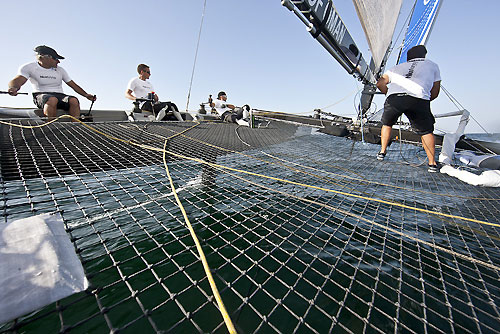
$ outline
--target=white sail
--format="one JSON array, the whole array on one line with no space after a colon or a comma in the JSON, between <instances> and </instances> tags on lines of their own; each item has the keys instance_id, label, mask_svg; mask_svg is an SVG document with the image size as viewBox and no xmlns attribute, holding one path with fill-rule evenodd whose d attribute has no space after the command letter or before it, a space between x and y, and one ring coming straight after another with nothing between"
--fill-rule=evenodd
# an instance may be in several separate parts
<instances>
[{"instance_id":1,"label":"white sail","mask_svg":"<svg viewBox=\"0 0 500 334\"><path fill-rule=\"evenodd\" d=\"M402 4L402 0L353 0L358 16L364 30L372 55L375 65L375 73L378 72L386 52L391 42L399 14Z\"/></svg>"}]
</instances>

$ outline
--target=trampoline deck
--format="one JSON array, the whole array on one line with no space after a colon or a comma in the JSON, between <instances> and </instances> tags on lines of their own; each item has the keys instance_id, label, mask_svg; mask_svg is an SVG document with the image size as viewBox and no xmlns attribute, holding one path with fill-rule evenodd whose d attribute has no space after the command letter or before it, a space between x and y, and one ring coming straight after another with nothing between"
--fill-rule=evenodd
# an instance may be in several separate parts
<instances>
[{"instance_id":1,"label":"trampoline deck","mask_svg":"<svg viewBox=\"0 0 500 334\"><path fill-rule=\"evenodd\" d=\"M228 333L233 325L237 333L494 333L500 330L500 189L473 187L445 175L428 173L421 164L426 154L417 146L392 147L383 163L376 160L377 146L321 134L309 128L272 121L265 128L251 129L223 123L146 123L108 122L91 124L58 122L36 128L1 124L0 156L3 222L59 211L91 287L23 317L0 325L0 332L89 333ZM201 259L205 257L229 319L225 321ZM199 253L188 226L198 237L204 256Z\"/></svg>"}]
</instances>

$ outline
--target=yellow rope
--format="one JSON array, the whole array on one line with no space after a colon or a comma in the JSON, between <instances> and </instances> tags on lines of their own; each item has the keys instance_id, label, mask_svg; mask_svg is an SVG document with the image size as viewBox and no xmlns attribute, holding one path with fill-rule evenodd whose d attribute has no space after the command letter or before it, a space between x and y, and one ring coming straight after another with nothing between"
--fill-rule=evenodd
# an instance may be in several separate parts
<instances>
[{"instance_id":1,"label":"yellow rope","mask_svg":"<svg viewBox=\"0 0 500 334\"><path fill-rule=\"evenodd\" d=\"M454 195L442 193L438 193L424 190L416 189L411 189L399 186L384 183L376 181L368 180L355 172L345 168L320 162L321 161L311 160L311 161L317 164L322 164L330 167L335 168L349 172L359 176L359 178L357 178L341 174L330 172L320 169L313 167L303 165L277 157L268 154L264 152L261 152L273 158L279 160L305 168L317 171L352 180L357 181L363 182L368 184L372 184L401 190L405 190L444 197L450 197L471 200L498 201L500 200L499 198L470 197L458 195Z\"/></svg>"},{"instance_id":2,"label":"yellow rope","mask_svg":"<svg viewBox=\"0 0 500 334\"><path fill-rule=\"evenodd\" d=\"M299 164L277 157L262 151L259 151L263 154L275 159L301 167L344 178L348 179L382 186L387 187L391 187L395 189L405 190L427 194L445 197L462 198L460 199L473 200L498 201L500 199L496 198L470 197L458 195L453 195L442 193L437 193L429 191L416 189L410 189L399 186L383 183L375 181L367 180L360 175L350 170L341 167L323 163L318 161L314 161L315 163L327 165L327 166L347 171L359 176L359 178L352 177L323 170L312 167ZM222 147L185 135L183 137L203 144L212 147L228 152L237 154L264 162L269 163L273 163L266 160L245 154L245 153L236 151ZM287 166L281 165L287 168L303 173L323 178L326 177L307 173L298 169L293 169ZM165 138L164 136L158 135L160 137ZM175 131L170 129L166 130Z\"/></svg>"},{"instance_id":3,"label":"yellow rope","mask_svg":"<svg viewBox=\"0 0 500 334\"><path fill-rule=\"evenodd\" d=\"M92 127L69 115L64 115L57 118L56 120L60 118L71 118L81 123L88 128L108 138L120 141L142 148L159 152L164 152L183 159L194 161L214 167L224 168L230 170L251 175L300 186L347 196L381 203L396 206L403 208L426 213L449 218L463 220L472 222L496 227L500 227L500 224L492 223L471 218L443 213L435 211L414 207L399 203L365 196L356 195L341 191L319 187L288 180L251 172L211 163L205 161L201 159L189 157L184 155L147 145L137 143L130 140L126 140L115 137L102 132ZM194 127L198 126L201 123L197 123L196 125L183 131L183 133ZM16 126L20 125L3 122L1 123Z\"/></svg>"},{"instance_id":4,"label":"yellow rope","mask_svg":"<svg viewBox=\"0 0 500 334\"><path fill-rule=\"evenodd\" d=\"M402 236L412 240L426 245L469 261L500 272L500 267L472 257L443 247L418 238L390 227L365 218L357 214L338 208L336 208L330 205L294 195L275 189L263 185L249 180L232 173L221 170L224 172L243 181L264 189L276 192L288 197L296 198L302 201L321 206L341 213L379 227L380 228Z\"/></svg>"},{"instance_id":5,"label":"yellow rope","mask_svg":"<svg viewBox=\"0 0 500 334\"><path fill-rule=\"evenodd\" d=\"M176 152L166 151L167 153L180 158L197 162L211 166L230 170L254 176L256 176L295 185L314 189L339 194L350 197L368 200L390 205L397 206L404 208L435 215L450 218L463 220L496 227L500 227L500 224L492 223L471 218L443 213L439 212L406 205L395 202L364 196L357 195L331 189L324 188L288 180L265 175L229 167L211 163L198 158L194 158L175 153ZM139 144L131 142L132 145L155 151L163 152L163 149L160 149L146 145Z\"/></svg>"},{"instance_id":6,"label":"yellow rope","mask_svg":"<svg viewBox=\"0 0 500 334\"><path fill-rule=\"evenodd\" d=\"M449 218L458 219L487 225L496 227L500 227L500 224L492 223L471 218L448 214L406 205L385 200L381 200L376 198L357 195L344 192L301 183L297 182L261 174L238 169L220 165L207 162L200 159L185 156L171 152L168 153L181 158L195 161L209 165L209 166L222 168L250 175L269 179L281 182L314 189L338 194L342 195L381 203L396 206L403 208Z\"/></svg>"},{"instance_id":7,"label":"yellow rope","mask_svg":"<svg viewBox=\"0 0 500 334\"><path fill-rule=\"evenodd\" d=\"M109 135L92 127L69 115L63 115L49 122L36 126L27 126L0 121L0 123L23 128L39 128L45 126L54 122L61 118L69 118L74 119L93 131L111 139L126 143L149 150L160 151L163 153L163 161L172 190L190 233L195 243L208 280L229 333L236 333L236 330L225 307L210 270L209 266L202 248L185 210L178 196L170 174L166 158L167 153L177 157L205 164L222 170L226 169L232 171L300 186L343 195L346 196L397 206L403 208L440 216L468 221L493 226L500 227L500 224L492 223L464 217L409 206L402 204L370 197L357 195L331 189L324 188L260 174L229 167L207 162L201 159L188 157L183 155L168 151L166 149L168 140L177 136L183 135L183 133L199 125L198 121L194 126L166 138L163 149L137 143L130 140L126 140ZM350 212L308 199L285 193L245 179L235 174L229 173L231 175L254 185L267 189L307 202L322 206L387 230L391 232L456 256L461 258L495 270L500 271L500 267L488 263L454 251L412 236L408 234L367 219L361 216ZM300 166L301 165L268 155L273 158ZM315 168L306 166L301 166L315 170ZM216 147L227 151L232 151L220 147ZM376 183L372 181L365 182Z\"/></svg>"},{"instance_id":8,"label":"yellow rope","mask_svg":"<svg viewBox=\"0 0 500 334\"><path fill-rule=\"evenodd\" d=\"M185 156L171 152L168 153L181 158L195 161L209 165L213 167L226 168L235 171L265 178L273 179L274 180L301 186L308 187L324 191L331 192L348 196L382 203L397 206L404 208L445 217L464 220L497 227L500 227L500 224L491 223L470 218L442 213L435 211L414 207L395 202L364 196L357 195L335 190L323 188L296 182L255 173L249 172L220 165L213 164L199 159ZM186 136L186 137L216 148L234 153L240 153L238 152L227 149ZM257 158L241 153L242 155L252 158L257 159ZM403 187L393 186L397 188L405 189ZM307 168L315 169L312 166ZM366 181L369 182L376 183L372 181ZM378 184L384 185L385 184L379 183ZM459 195L454 197L460 197Z\"/></svg>"},{"instance_id":9,"label":"yellow rope","mask_svg":"<svg viewBox=\"0 0 500 334\"><path fill-rule=\"evenodd\" d=\"M318 171L340 177L349 179L392 188L397 189L406 190L439 196L461 198L461 199L476 200L496 201L500 199L492 199L477 197L470 197L458 195L454 195L439 193L416 189L410 189L402 187L364 179L360 175L360 178L356 178L345 175L338 174L322 170L312 167L299 164L285 160L262 151L260 152L272 158L301 167ZM127 143L132 144L133 142L108 135L69 115L62 115L57 118L49 122L35 126L27 126L0 121L0 123L17 127L26 128L41 128L58 120L64 118L70 118L81 123L88 128L111 139ZM271 163L271 162L248 155L241 152L228 149L191 137L183 135L185 137L191 140L225 151L242 155L251 158L260 160L264 162ZM175 135L168 138L172 138L178 135L181 135L185 132L189 131L192 127L180 132L176 132ZM345 170L347 169L326 164L328 166ZM159 135L155 135L162 138L163 141L166 137ZM293 170L304 173L304 171L293 169ZM201 123L197 122L197 123L194 127L198 126ZM317 175L309 174L310 175L321 177ZM167 129L171 132L175 130ZM320 162L316 163L325 164Z\"/></svg>"},{"instance_id":10,"label":"yellow rope","mask_svg":"<svg viewBox=\"0 0 500 334\"><path fill-rule=\"evenodd\" d=\"M168 139L164 142L163 155L163 161L171 187L177 203L181 211L192 238L195 242L198 253L203 265L204 270L215 298L219 307L220 312L222 315L227 328L230 334L237 332L226 309L223 302L214 280L209 266L202 248L200 243L194 230L190 222L186 212L179 198L171 177L166 159L166 147Z\"/></svg>"},{"instance_id":11,"label":"yellow rope","mask_svg":"<svg viewBox=\"0 0 500 334\"><path fill-rule=\"evenodd\" d=\"M36 128L40 128L48 125L62 118L72 118L76 120L78 120L77 119L69 115L62 115L57 118L39 125L26 125L10 123L11 122L0 121L0 124L3 124L21 128L31 129ZM81 122L80 120L77 121Z\"/></svg>"},{"instance_id":12,"label":"yellow rope","mask_svg":"<svg viewBox=\"0 0 500 334\"><path fill-rule=\"evenodd\" d=\"M234 334L237 333L235 328L225 307L210 270L210 268L207 261L200 243L192 226L187 216L187 214L177 194L177 192L173 183L166 160L166 154L167 152L166 147L168 139L173 138L199 125L201 123L198 123L193 126L180 132L175 134L170 137L166 138L163 150L163 160L166 172L174 195L188 228L197 248L199 256L202 262L203 266L205 272L211 288L220 310L227 328L230 334ZM92 127L69 115L63 115L48 123L37 126L26 126L0 121L0 123L25 128L43 127L61 118L70 118L76 120L92 130L108 138L116 140L144 148L149 148L145 145L141 145L128 140L124 140L104 133Z\"/></svg>"}]
</instances>

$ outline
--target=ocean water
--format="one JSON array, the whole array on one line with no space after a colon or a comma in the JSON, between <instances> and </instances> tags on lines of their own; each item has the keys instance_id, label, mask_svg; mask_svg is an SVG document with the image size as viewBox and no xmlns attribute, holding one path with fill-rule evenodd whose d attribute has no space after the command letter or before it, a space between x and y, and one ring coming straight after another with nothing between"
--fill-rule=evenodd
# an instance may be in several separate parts
<instances>
[{"instance_id":1,"label":"ocean water","mask_svg":"<svg viewBox=\"0 0 500 334\"><path fill-rule=\"evenodd\" d=\"M465 134L466 137L471 139L484 141L500 143L500 133L488 133L490 134L482 133L469 133Z\"/></svg>"}]
</instances>

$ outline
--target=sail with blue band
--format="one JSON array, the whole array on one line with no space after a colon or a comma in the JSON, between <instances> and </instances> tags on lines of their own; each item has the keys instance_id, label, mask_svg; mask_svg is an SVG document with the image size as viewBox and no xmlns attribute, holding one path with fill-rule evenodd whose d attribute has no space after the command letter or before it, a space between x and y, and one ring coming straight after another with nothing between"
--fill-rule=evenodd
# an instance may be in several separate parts
<instances>
[{"instance_id":1,"label":"sail with blue band","mask_svg":"<svg viewBox=\"0 0 500 334\"><path fill-rule=\"evenodd\" d=\"M426 42L433 25L434 20L438 12L442 2L442 0L418 0L415 5L413 12L406 34L404 44L399 57L398 64L406 62L407 58L407 51L414 46L419 45L425 45Z\"/></svg>"}]
</instances>

